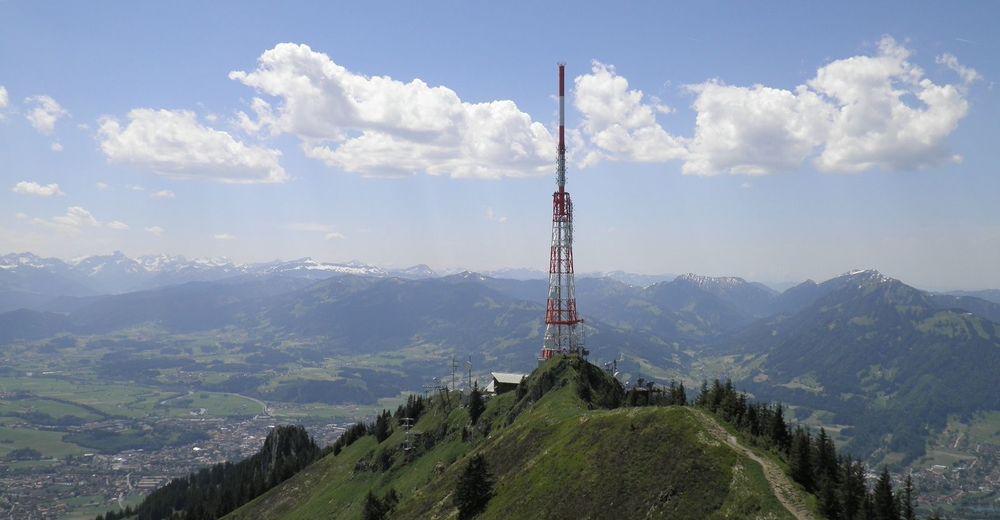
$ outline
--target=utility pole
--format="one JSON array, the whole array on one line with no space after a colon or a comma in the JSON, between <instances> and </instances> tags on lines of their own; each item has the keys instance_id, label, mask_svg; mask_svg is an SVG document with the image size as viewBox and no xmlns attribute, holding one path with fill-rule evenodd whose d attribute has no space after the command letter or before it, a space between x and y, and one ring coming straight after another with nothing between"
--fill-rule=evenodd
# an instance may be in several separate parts
<instances>
[{"instance_id":1,"label":"utility pole","mask_svg":"<svg viewBox=\"0 0 1000 520\"><path fill-rule=\"evenodd\" d=\"M467 360L466 365L468 376L468 388L471 393L472 385L472 373L471 375L472 368L471 355L470 355Z\"/></svg>"}]
</instances>

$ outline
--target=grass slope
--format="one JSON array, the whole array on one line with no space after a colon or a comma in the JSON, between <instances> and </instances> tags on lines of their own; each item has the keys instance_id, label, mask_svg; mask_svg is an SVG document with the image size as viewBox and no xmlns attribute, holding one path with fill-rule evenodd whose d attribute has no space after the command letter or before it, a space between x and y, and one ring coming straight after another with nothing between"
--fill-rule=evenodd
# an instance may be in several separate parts
<instances>
[{"instance_id":1,"label":"grass slope","mask_svg":"<svg viewBox=\"0 0 1000 520\"><path fill-rule=\"evenodd\" d=\"M772 494L760 465L715 439L691 408L611 408L622 389L595 367L575 359L556 359L535 372L521 390L491 399L477 425L471 428L466 410L457 404L457 393L450 396L452 407L442 398L434 399L416 426L425 444L408 457L399 449L404 435L398 429L380 445L368 435L337 454L325 458L228 516L235 519L270 518L302 519L325 518L360 518L365 495L370 489L379 495L393 487L402 497L392 519L456 518L451 496L468 454L483 453L497 482L493 499L478 519L516 518L762 518L777 519L792 518ZM391 454L391 464L384 470L369 469L385 454Z\"/></svg>"}]
</instances>

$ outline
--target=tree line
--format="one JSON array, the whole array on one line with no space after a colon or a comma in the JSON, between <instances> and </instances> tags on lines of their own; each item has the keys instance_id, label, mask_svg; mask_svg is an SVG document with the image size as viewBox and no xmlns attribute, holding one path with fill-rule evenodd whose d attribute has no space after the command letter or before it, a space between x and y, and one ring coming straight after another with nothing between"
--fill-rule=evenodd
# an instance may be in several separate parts
<instances>
[{"instance_id":1,"label":"tree line","mask_svg":"<svg viewBox=\"0 0 1000 520\"><path fill-rule=\"evenodd\" d=\"M831 520L916 520L915 501L911 477L907 474L901 490L894 490L889 470L883 467L872 489L867 488L866 479L867 468L863 462L846 455L838 454L832 439L822 427L817 434L801 426L790 427L785 421L783 405L752 402L745 393L736 391L731 381L722 382L716 380L710 385L705 381L693 405L706 409L748 435L752 443L775 451L788 462L793 480L818 497L821 514Z\"/></svg>"},{"instance_id":2,"label":"tree line","mask_svg":"<svg viewBox=\"0 0 1000 520\"><path fill-rule=\"evenodd\" d=\"M224 516L284 481L325 454L301 425L280 425L271 430L265 440L263 447L255 454L237 463L220 463L172 481L148 495L137 507L98 515L97 520L118 520L135 516L140 520L210 520Z\"/></svg>"}]
</instances>

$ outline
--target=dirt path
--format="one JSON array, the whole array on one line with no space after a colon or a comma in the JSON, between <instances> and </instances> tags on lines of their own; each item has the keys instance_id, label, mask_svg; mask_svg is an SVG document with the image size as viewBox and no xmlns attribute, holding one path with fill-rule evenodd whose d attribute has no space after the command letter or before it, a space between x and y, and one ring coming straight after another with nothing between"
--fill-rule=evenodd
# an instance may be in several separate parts
<instances>
[{"instance_id":1,"label":"dirt path","mask_svg":"<svg viewBox=\"0 0 1000 520\"><path fill-rule=\"evenodd\" d=\"M798 520L819 520L804 505L797 489L780 467L771 461L758 456L753 451L739 443L738 439L730 434L705 412L695 408L691 408L713 436L718 440L727 444L742 454L760 464L763 469L766 478L774 494L785 508L791 514Z\"/></svg>"}]
</instances>

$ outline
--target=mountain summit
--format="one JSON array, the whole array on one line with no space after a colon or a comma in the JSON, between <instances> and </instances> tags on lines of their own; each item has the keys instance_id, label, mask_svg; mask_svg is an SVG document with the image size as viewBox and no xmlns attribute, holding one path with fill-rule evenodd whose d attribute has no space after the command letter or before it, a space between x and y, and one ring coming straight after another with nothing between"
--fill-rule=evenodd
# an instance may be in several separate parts
<instances>
[{"instance_id":1,"label":"mountain summit","mask_svg":"<svg viewBox=\"0 0 1000 520\"><path fill-rule=\"evenodd\" d=\"M395 519L440 519L456 517L453 495L460 476L472 460L480 456L495 488L478 519L536 518L652 518L692 519L745 517L750 512L760 518L793 519L771 487L758 460L771 467L772 463L731 442L724 428L704 412L687 407L616 408L624 395L619 383L599 369L577 358L556 357L535 371L516 390L489 399L483 413L473 420L456 391L431 398L413 428L417 439L409 450L404 428L393 427L386 437L362 436L226 517L233 519L358 518L369 499L364 495L399 497L391 517Z\"/></svg>"}]
</instances>

